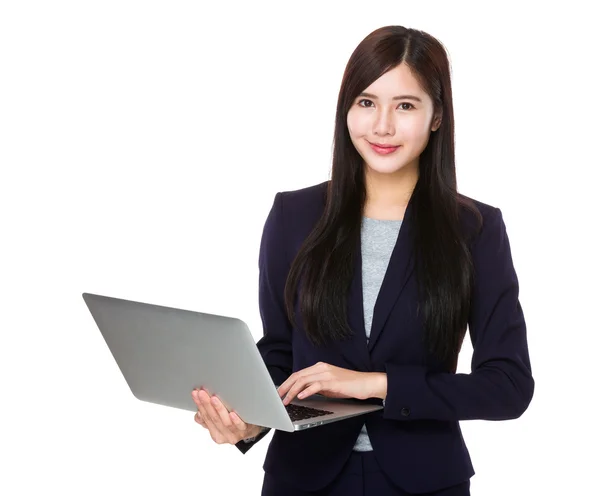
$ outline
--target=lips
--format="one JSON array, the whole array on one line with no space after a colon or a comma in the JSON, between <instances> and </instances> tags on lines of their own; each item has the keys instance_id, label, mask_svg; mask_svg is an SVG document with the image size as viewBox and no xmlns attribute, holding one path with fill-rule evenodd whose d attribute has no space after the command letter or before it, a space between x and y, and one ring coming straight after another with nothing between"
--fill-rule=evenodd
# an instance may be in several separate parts
<instances>
[{"instance_id":1,"label":"lips","mask_svg":"<svg viewBox=\"0 0 600 496\"><path fill-rule=\"evenodd\" d=\"M368 142L373 150L377 153L381 155L385 155L393 153L401 146L383 145L379 145Z\"/></svg>"},{"instance_id":2,"label":"lips","mask_svg":"<svg viewBox=\"0 0 600 496\"><path fill-rule=\"evenodd\" d=\"M399 146L385 144L373 143L369 143L380 148L396 148Z\"/></svg>"}]
</instances>

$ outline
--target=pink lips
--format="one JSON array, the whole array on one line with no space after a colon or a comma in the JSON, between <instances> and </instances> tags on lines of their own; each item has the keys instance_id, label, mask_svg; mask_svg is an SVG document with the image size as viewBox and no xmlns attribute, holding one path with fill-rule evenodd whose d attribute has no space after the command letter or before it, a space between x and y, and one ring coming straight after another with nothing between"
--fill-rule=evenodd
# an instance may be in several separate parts
<instances>
[{"instance_id":1,"label":"pink lips","mask_svg":"<svg viewBox=\"0 0 600 496\"><path fill-rule=\"evenodd\" d=\"M394 146L396 147L388 146L384 147L378 146L369 142L370 145L373 150L377 153L381 155L387 155L392 153L396 151L401 146Z\"/></svg>"}]
</instances>

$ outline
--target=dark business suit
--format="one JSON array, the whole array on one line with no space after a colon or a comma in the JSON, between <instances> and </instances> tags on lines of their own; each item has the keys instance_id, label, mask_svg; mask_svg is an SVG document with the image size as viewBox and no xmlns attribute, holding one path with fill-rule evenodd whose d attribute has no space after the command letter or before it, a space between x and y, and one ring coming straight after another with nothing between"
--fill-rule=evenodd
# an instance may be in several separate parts
<instances>
[{"instance_id":1,"label":"dark business suit","mask_svg":"<svg viewBox=\"0 0 600 496\"><path fill-rule=\"evenodd\" d=\"M470 243L476 274L468 331L474 348L471 374L443 372L441 366L424 366L426 356L421 339L422 327L416 316L417 290L412 249L409 242L413 205L410 201L375 305L370 339L367 344L363 315L360 243L358 243L348 307L349 324L355 332L353 339L319 348L312 346L302 329L292 329L284 312L283 291L291 261L325 209L326 182L307 188L277 194L264 226L259 255L259 305L265 333L257 345L275 384L280 385L292 373L321 361L340 367L367 372L386 372L388 383L386 402L383 410L294 433L275 431L266 456L264 469L293 487L307 491L321 489L335 479L348 459L362 426L365 421L377 464L395 484L409 493L432 492L467 481L475 473L457 421L470 419L503 420L517 418L527 409L534 391L523 312L518 299L518 285L505 226L500 209L473 200L483 216L483 229ZM475 228L473 217L462 214L461 221L469 228ZM235 445L244 453L254 444ZM378 398L365 401L382 403Z\"/></svg>"}]
</instances>

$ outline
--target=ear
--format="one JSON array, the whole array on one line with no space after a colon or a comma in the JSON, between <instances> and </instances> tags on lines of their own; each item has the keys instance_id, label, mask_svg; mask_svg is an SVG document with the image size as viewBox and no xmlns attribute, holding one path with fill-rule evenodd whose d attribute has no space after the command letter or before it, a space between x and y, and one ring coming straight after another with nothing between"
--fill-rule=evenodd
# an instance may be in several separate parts
<instances>
[{"instance_id":1,"label":"ear","mask_svg":"<svg viewBox=\"0 0 600 496\"><path fill-rule=\"evenodd\" d=\"M442 118L441 114L437 115L433 118L431 130L433 132L438 130L441 124Z\"/></svg>"}]
</instances>

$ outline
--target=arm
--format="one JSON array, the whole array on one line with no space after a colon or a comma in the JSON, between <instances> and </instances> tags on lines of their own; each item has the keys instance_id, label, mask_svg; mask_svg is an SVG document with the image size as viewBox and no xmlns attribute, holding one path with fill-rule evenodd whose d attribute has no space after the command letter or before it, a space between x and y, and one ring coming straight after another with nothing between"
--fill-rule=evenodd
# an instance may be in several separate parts
<instances>
[{"instance_id":1,"label":"arm","mask_svg":"<svg viewBox=\"0 0 600 496\"><path fill-rule=\"evenodd\" d=\"M254 437L240 441L235 445L240 451L244 454L257 442L263 438L271 429L266 427L262 427L262 429L258 435Z\"/></svg>"},{"instance_id":2,"label":"arm","mask_svg":"<svg viewBox=\"0 0 600 496\"><path fill-rule=\"evenodd\" d=\"M291 375L292 367L292 348L291 339L292 327L285 312L284 301L284 288L290 266L285 249L282 214L283 210L283 198L282 193L277 193L263 229L259 252L259 306L263 329L263 337L257 342L257 346L275 385L281 384ZM235 446L244 453L269 432L271 428L266 428L252 441L241 441Z\"/></svg>"},{"instance_id":3,"label":"arm","mask_svg":"<svg viewBox=\"0 0 600 496\"><path fill-rule=\"evenodd\" d=\"M383 417L401 421L424 419L455 421L476 419L489 420L502 420L518 418L528 407L534 393L534 381L531 370L523 311L518 298L519 286L512 259L509 241L500 209L495 208L484 221L484 226L473 248L473 260L476 273L472 304L469 319L469 330L473 348L473 354L470 374L458 373L431 373L425 367L403 365L390 361L385 364L387 379Z\"/></svg>"}]
</instances>

